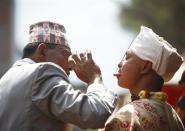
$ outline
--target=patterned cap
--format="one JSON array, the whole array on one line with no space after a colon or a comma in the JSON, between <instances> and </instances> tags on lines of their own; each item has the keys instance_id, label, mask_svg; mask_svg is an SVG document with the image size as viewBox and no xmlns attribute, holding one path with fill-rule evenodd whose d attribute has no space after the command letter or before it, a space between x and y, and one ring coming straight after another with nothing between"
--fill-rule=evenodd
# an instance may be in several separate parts
<instances>
[{"instance_id":1,"label":"patterned cap","mask_svg":"<svg viewBox=\"0 0 185 131\"><path fill-rule=\"evenodd\" d=\"M42 21L44 22L39 22L31 25L30 27L29 34L29 43L37 42L50 43L55 44L59 44L63 46L66 46L70 48L65 36L66 31L65 30L64 26L53 22L47 21Z\"/></svg>"}]
</instances>

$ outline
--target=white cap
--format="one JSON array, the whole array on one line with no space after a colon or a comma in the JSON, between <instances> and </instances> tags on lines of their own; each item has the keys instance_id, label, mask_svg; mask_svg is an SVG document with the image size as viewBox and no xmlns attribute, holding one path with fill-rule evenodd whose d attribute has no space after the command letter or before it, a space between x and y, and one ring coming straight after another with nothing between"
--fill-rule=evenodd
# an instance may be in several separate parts
<instances>
[{"instance_id":1,"label":"white cap","mask_svg":"<svg viewBox=\"0 0 185 131\"><path fill-rule=\"evenodd\" d=\"M163 78L165 82L169 81L173 76L177 70L178 70L181 65L183 61L183 58L178 54L176 49L174 48L166 41L161 37L160 37L151 29L144 26L141 26L141 28L140 32L135 39L131 45L129 49L132 52L140 58L144 60L146 60L152 62L152 67L157 73L159 75Z\"/></svg>"}]
</instances>

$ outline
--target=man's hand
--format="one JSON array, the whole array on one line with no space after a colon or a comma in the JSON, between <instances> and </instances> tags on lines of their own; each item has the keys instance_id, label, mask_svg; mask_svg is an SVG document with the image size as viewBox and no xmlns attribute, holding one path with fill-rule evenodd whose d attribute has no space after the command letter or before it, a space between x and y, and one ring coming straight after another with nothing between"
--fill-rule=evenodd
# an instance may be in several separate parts
<instances>
[{"instance_id":1,"label":"man's hand","mask_svg":"<svg viewBox=\"0 0 185 131\"><path fill-rule=\"evenodd\" d=\"M94 82L102 82L101 73L100 68L96 64L92 58L92 56L91 52L87 51L87 52L79 54L79 55L76 53L71 55L68 60L71 67L75 72L79 79L89 84L93 83Z\"/></svg>"}]
</instances>

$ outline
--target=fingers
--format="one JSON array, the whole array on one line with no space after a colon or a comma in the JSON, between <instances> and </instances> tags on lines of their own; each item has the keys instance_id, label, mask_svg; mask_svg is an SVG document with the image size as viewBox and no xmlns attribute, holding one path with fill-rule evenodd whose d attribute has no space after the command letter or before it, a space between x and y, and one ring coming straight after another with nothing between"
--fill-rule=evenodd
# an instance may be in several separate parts
<instances>
[{"instance_id":1,"label":"fingers","mask_svg":"<svg viewBox=\"0 0 185 131\"><path fill-rule=\"evenodd\" d=\"M78 66L83 65L88 62L88 63L92 61L92 55L90 50L88 50L84 53L77 54L77 52L73 52L71 56L70 55L68 59L69 65L69 67L72 69L74 69L76 64L77 67L78 65L80 65Z\"/></svg>"},{"instance_id":2,"label":"fingers","mask_svg":"<svg viewBox=\"0 0 185 131\"><path fill-rule=\"evenodd\" d=\"M80 60L81 61L77 53L77 52L73 53L72 53L71 57L72 57L76 64L80 64Z\"/></svg>"},{"instance_id":3,"label":"fingers","mask_svg":"<svg viewBox=\"0 0 185 131\"><path fill-rule=\"evenodd\" d=\"M74 68L75 65L81 65L85 63L87 59L86 55L84 54L86 53L80 53L78 56L77 52L74 52L74 54L73 52L71 56L69 56L68 61L70 65L70 67Z\"/></svg>"},{"instance_id":4,"label":"fingers","mask_svg":"<svg viewBox=\"0 0 185 131\"><path fill-rule=\"evenodd\" d=\"M87 59L88 60L92 60L92 54L90 50L88 50L86 51Z\"/></svg>"},{"instance_id":5,"label":"fingers","mask_svg":"<svg viewBox=\"0 0 185 131\"><path fill-rule=\"evenodd\" d=\"M77 52L72 52L72 56L71 54L68 59L69 68L74 69L75 67L75 65L80 64L80 59L78 55L77 56Z\"/></svg>"},{"instance_id":6,"label":"fingers","mask_svg":"<svg viewBox=\"0 0 185 131\"><path fill-rule=\"evenodd\" d=\"M80 53L78 56L77 52L73 53L72 52L72 57L76 63L77 64L81 64L79 63L84 62L88 60L92 60L92 54L90 50L88 50L84 53Z\"/></svg>"},{"instance_id":7,"label":"fingers","mask_svg":"<svg viewBox=\"0 0 185 131\"><path fill-rule=\"evenodd\" d=\"M84 53L80 53L80 57L81 61L85 62L87 58L86 59L86 54Z\"/></svg>"},{"instance_id":8,"label":"fingers","mask_svg":"<svg viewBox=\"0 0 185 131\"><path fill-rule=\"evenodd\" d=\"M75 62L73 58L72 59L72 55L70 55L68 59L68 63L70 70L74 69L76 63Z\"/></svg>"}]
</instances>

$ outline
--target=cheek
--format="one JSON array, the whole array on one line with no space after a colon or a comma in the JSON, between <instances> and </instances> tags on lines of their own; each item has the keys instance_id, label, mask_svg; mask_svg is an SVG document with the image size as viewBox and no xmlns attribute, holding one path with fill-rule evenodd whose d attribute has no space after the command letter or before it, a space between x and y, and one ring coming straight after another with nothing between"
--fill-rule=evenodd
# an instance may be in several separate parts
<instances>
[{"instance_id":1,"label":"cheek","mask_svg":"<svg viewBox=\"0 0 185 131\"><path fill-rule=\"evenodd\" d=\"M64 59L63 56L58 53L50 53L47 58L47 61L52 62L60 66L62 65L60 64L62 64L64 60L62 59Z\"/></svg>"},{"instance_id":2,"label":"cheek","mask_svg":"<svg viewBox=\"0 0 185 131\"><path fill-rule=\"evenodd\" d=\"M60 56L62 57L58 57L57 62L63 69L68 69L68 57L66 56Z\"/></svg>"},{"instance_id":3,"label":"cheek","mask_svg":"<svg viewBox=\"0 0 185 131\"><path fill-rule=\"evenodd\" d=\"M136 83L139 77L139 70L135 65L131 65L131 64L129 65L124 65L122 68L120 74L121 72L120 78L119 76L118 82L119 86L127 88L129 88L133 87Z\"/></svg>"}]
</instances>

